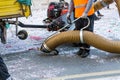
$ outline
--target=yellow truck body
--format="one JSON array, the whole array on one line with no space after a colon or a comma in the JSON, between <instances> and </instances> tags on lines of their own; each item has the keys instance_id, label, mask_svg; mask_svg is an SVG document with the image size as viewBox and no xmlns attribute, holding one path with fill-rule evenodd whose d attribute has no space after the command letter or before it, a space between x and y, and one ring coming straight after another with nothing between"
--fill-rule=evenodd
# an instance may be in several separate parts
<instances>
[{"instance_id":1,"label":"yellow truck body","mask_svg":"<svg viewBox=\"0 0 120 80\"><path fill-rule=\"evenodd\" d=\"M8 18L6 19L10 18L23 17L27 17L31 15L31 11L30 6L23 4L20 3L16 0L0 0L0 19Z\"/></svg>"}]
</instances>

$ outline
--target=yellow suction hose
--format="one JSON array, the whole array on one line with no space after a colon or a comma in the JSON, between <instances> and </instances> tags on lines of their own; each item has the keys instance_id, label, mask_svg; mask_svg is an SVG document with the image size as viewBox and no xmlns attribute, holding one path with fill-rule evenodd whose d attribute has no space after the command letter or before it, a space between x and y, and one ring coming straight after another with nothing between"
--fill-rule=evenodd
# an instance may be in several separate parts
<instances>
[{"instance_id":1,"label":"yellow suction hose","mask_svg":"<svg viewBox=\"0 0 120 80\"><path fill-rule=\"evenodd\" d=\"M41 51L46 52L50 52L60 45L67 43L76 43L80 42L83 43L83 42L88 44L92 46L101 50L102 50L112 53L116 53L120 54L120 41L115 41L109 40L103 37L89 31L86 31L82 29L81 31L76 30L72 31L69 31L57 33L52 36L51 36L45 40L41 47ZM113 4L113 0L104 0L100 1L97 1L94 5L95 11L99 10L107 5L111 4L112 2ZM114 0L116 3L119 11L120 13L120 0Z\"/></svg>"},{"instance_id":2,"label":"yellow suction hose","mask_svg":"<svg viewBox=\"0 0 120 80\"><path fill-rule=\"evenodd\" d=\"M103 37L88 31L83 31L83 37L84 43L86 43L92 46L101 50L102 50L113 53L120 53L120 41L112 41L105 38L103 38ZM42 46L42 50L43 48L43 47L47 49L48 52L50 52L60 45L67 43L75 43L80 42L80 31L76 31L78 30L74 31L68 31L59 33L53 36L47 40L46 40Z\"/></svg>"},{"instance_id":3,"label":"yellow suction hose","mask_svg":"<svg viewBox=\"0 0 120 80\"><path fill-rule=\"evenodd\" d=\"M94 3L94 7L95 11L97 11L101 9L114 2L114 0L100 0Z\"/></svg>"}]
</instances>

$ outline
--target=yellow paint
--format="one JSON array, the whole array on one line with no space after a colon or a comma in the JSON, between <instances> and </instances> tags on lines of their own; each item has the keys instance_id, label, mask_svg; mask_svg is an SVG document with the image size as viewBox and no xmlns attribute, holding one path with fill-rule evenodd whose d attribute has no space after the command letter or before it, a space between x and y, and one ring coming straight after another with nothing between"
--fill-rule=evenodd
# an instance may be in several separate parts
<instances>
[{"instance_id":1,"label":"yellow paint","mask_svg":"<svg viewBox=\"0 0 120 80\"><path fill-rule=\"evenodd\" d=\"M16 1L18 0L0 0L0 16L1 20L3 18L8 18L21 17L27 17L31 15L31 13L30 6L27 6L23 4L21 4L18 2Z\"/></svg>"}]
</instances>

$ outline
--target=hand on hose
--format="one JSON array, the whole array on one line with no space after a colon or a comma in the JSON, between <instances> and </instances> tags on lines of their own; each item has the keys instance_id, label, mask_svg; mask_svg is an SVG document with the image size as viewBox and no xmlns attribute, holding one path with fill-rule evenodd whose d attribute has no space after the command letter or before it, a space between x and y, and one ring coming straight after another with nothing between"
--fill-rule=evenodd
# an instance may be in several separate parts
<instances>
[{"instance_id":1,"label":"hand on hose","mask_svg":"<svg viewBox=\"0 0 120 80\"><path fill-rule=\"evenodd\" d=\"M70 13L68 13L66 17L67 17L67 23L70 24L71 24L71 22Z\"/></svg>"},{"instance_id":2,"label":"hand on hose","mask_svg":"<svg viewBox=\"0 0 120 80\"><path fill-rule=\"evenodd\" d=\"M87 13L83 13L81 17L82 18L87 18Z\"/></svg>"}]
</instances>

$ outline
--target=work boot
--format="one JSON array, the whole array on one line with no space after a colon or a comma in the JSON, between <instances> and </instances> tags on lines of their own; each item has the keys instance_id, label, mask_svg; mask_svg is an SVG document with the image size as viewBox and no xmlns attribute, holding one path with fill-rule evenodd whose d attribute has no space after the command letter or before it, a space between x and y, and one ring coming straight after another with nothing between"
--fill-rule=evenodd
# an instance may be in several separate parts
<instances>
[{"instance_id":1,"label":"work boot","mask_svg":"<svg viewBox=\"0 0 120 80\"><path fill-rule=\"evenodd\" d=\"M99 14L98 15L98 16L102 16L101 17L105 15Z\"/></svg>"},{"instance_id":2,"label":"work boot","mask_svg":"<svg viewBox=\"0 0 120 80\"><path fill-rule=\"evenodd\" d=\"M81 49L77 52L77 56L78 55L82 58L83 58L87 57L90 53L89 54L90 50L91 49L85 49L79 48Z\"/></svg>"},{"instance_id":3,"label":"work boot","mask_svg":"<svg viewBox=\"0 0 120 80\"><path fill-rule=\"evenodd\" d=\"M100 17L96 16L95 15L94 20L97 20L102 19Z\"/></svg>"},{"instance_id":4,"label":"work boot","mask_svg":"<svg viewBox=\"0 0 120 80\"><path fill-rule=\"evenodd\" d=\"M80 43L73 43L73 47L80 47Z\"/></svg>"},{"instance_id":5,"label":"work boot","mask_svg":"<svg viewBox=\"0 0 120 80\"><path fill-rule=\"evenodd\" d=\"M95 15L94 18L94 20L98 20L101 19L101 18Z\"/></svg>"},{"instance_id":6,"label":"work boot","mask_svg":"<svg viewBox=\"0 0 120 80\"><path fill-rule=\"evenodd\" d=\"M15 80L11 77L10 77L6 80Z\"/></svg>"}]
</instances>

